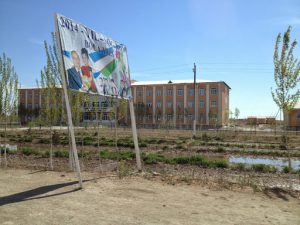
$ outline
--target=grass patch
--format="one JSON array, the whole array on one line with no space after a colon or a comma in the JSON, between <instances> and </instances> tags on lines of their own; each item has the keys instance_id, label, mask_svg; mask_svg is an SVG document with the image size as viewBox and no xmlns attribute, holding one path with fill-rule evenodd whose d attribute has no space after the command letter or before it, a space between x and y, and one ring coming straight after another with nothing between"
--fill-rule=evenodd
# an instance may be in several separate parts
<instances>
[{"instance_id":1,"label":"grass patch","mask_svg":"<svg viewBox=\"0 0 300 225\"><path fill-rule=\"evenodd\" d=\"M155 153L151 153L147 154L143 154L143 159L146 164L156 164L159 162L170 164L193 165L203 167L228 168L229 166L228 161L225 159L208 159L202 156L190 156L176 157L172 158L170 157L166 157L160 154Z\"/></svg>"},{"instance_id":2,"label":"grass patch","mask_svg":"<svg viewBox=\"0 0 300 225\"><path fill-rule=\"evenodd\" d=\"M69 151L67 150L55 150L53 155L55 156L53 157L64 158L69 157Z\"/></svg>"},{"instance_id":3,"label":"grass patch","mask_svg":"<svg viewBox=\"0 0 300 225\"><path fill-rule=\"evenodd\" d=\"M251 167L252 170L256 172L269 173L275 173L277 170L277 168L273 166L269 165L261 164L253 164Z\"/></svg>"},{"instance_id":4,"label":"grass patch","mask_svg":"<svg viewBox=\"0 0 300 225\"><path fill-rule=\"evenodd\" d=\"M123 160L132 160L136 157L135 156L134 152L128 151L114 152L106 150L102 151L100 153L101 158L105 159L116 160L118 159Z\"/></svg>"},{"instance_id":5,"label":"grass patch","mask_svg":"<svg viewBox=\"0 0 300 225\"><path fill-rule=\"evenodd\" d=\"M35 149L33 149L29 147L23 147L21 150L21 152L22 154L27 156L32 155L39 155L42 154Z\"/></svg>"},{"instance_id":6,"label":"grass patch","mask_svg":"<svg viewBox=\"0 0 300 225\"><path fill-rule=\"evenodd\" d=\"M282 170L284 173L288 173L292 172L292 169L290 167L286 166L284 166Z\"/></svg>"}]
</instances>

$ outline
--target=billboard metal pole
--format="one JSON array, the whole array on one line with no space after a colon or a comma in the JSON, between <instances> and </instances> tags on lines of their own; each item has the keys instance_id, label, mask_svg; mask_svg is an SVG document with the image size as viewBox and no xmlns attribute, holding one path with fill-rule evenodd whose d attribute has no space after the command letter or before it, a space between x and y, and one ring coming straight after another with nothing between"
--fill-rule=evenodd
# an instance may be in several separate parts
<instances>
[{"instance_id":1,"label":"billboard metal pole","mask_svg":"<svg viewBox=\"0 0 300 225\"><path fill-rule=\"evenodd\" d=\"M140 151L138 141L137 131L136 126L136 121L134 107L133 100L133 96L131 96L131 98L129 100L129 107L130 111L131 125L133 136L134 145L135 149L136 159L137 167L138 171L142 171L142 166L141 162ZM129 64L127 61L128 65L128 72L130 76L130 69ZM128 60L127 50L126 48L126 52L127 60ZM131 82L131 81L132 80L128 81Z\"/></svg>"},{"instance_id":2,"label":"billboard metal pole","mask_svg":"<svg viewBox=\"0 0 300 225\"><path fill-rule=\"evenodd\" d=\"M137 135L136 122L134 108L133 100L131 98L129 101L130 111L131 123L133 136L134 146L135 146L136 160L138 170L141 171L142 169L140 154L140 152L139 148Z\"/></svg>"},{"instance_id":3,"label":"billboard metal pole","mask_svg":"<svg viewBox=\"0 0 300 225\"><path fill-rule=\"evenodd\" d=\"M81 189L83 187L81 174L80 167L77 150L73 125L72 118L71 110L67 91L66 77L62 52L61 41L60 35L58 27L57 15L55 12L54 16L55 22L56 38L58 46L60 63L60 67L61 73L62 83L65 100L66 107L67 111L67 115L69 130L70 132L72 149L75 162L75 166L77 174L79 185Z\"/></svg>"},{"instance_id":4,"label":"billboard metal pole","mask_svg":"<svg viewBox=\"0 0 300 225\"><path fill-rule=\"evenodd\" d=\"M194 62L193 74L194 72L194 113L193 128L193 136L195 139L196 135L196 115L197 117L196 110L196 65Z\"/></svg>"}]
</instances>

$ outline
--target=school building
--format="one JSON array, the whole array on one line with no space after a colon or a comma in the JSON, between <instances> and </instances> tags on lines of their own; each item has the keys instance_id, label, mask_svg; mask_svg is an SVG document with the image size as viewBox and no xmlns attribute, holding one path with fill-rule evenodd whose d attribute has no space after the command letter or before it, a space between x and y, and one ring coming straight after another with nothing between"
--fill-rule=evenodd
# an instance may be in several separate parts
<instances>
[{"instance_id":1,"label":"school building","mask_svg":"<svg viewBox=\"0 0 300 225\"><path fill-rule=\"evenodd\" d=\"M293 109L289 111L288 116L288 125L289 129L294 130L300 130L300 102L298 102Z\"/></svg>"},{"instance_id":2,"label":"school building","mask_svg":"<svg viewBox=\"0 0 300 225\"><path fill-rule=\"evenodd\" d=\"M174 127L181 128L191 128L195 117L198 128L220 127L226 125L227 125L229 116L229 99L230 87L223 81L197 80L195 89L193 80L171 80L169 81L132 81L132 87L133 99L136 109L136 117L137 125L150 126L157 127L168 124Z\"/></svg>"},{"instance_id":3,"label":"school building","mask_svg":"<svg viewBox=\"0 0 300 225\"><path fill-rule=\"evenodd\" d=\"M136 81L132 81L132 93L135 106L135 112L137 125L141 127L158 127L169 126L181 128L191 129L196 109L196 122L198 128L212 128L227 125L229 114L229 96L230 88L224 81L217 81L197 80L195 90L193 80L174 80L172 81L146 81L140 82ZM110 125L114 119L115 108L111 98L107 97L94 95L91 101L83 101L80 110L82 114L80 123L88 123L99 122L104 125ZM31 87L33 88L19 88L19 119L22 124L26 124L39 118L41 109L46 105L45 94L42 88ZM50 107L64 107L64 98L62 88L56 88L60 95L59 99L55 102L50 102ZM125 115L121 122L124 125L130 125L130 115L129 109L125 111ZM59 124L66 124L66 118L62 114Z\"/></svg>"}]
</instances>

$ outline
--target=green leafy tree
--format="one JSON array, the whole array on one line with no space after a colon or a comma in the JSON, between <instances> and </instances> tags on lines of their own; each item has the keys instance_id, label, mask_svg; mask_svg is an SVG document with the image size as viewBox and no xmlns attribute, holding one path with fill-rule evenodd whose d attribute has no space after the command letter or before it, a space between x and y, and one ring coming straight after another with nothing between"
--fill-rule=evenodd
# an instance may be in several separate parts
<instances>
[{"instance_id":1,"label":"green leafy tree","mask_svg":"<svg viewBox=\"0 0 300 225\"><path fill-rule=\"evenodd\" d=\"M300 97L300 90L296 87L299 83L300 79L300 63L298 59L294 55L294 51L297 44L297 40L296 39L290 43L291 25L284 34L282 39L280 32L278 35L276 41L275 49L273 58L274 64L274 78L276 86L275 90L271 90L272 95L273 99L283 113L284 121L284 129L288 128L287 127L288 119L288 114L291 109L295 106ZM285 149L288 149L288 138L286 132L284 132L283 137L283 144L285 147ZM290 151L288 151L289 165L290 170L291 168L291 164ZM281 46L281 52L279 49ZM282 45L280 44L282 40Z\"/></svg>"},{"instance_id":2,"label":"green leafy tree","mask_svg":"<svg viewBox=\"0 0 300 225\"><path fill-rule=\"evenodd\" d=\"M17 119L17 115L18 109L17 105L18 93L17 88L18 90L18 76L14 69L11 59L7 57L4 53L3 56L0 56L0 112L0 118L2 122L4 120L5 127L4 136L4 154L5 166L7 166L7 151L6 147L7 135L7 129L8 121L12 122ZM1 163L1 150L0 152L0 165Z\"/></svg>"},{"instance_id":3,"label":"green leafy tree","mask_svg":"<svg viewBox=\"0 0 300 225\"><path fill-rule=\"evenodd\" d=\"M41 93L43 97L43 102L45 102L44 107L41 108L41 121L44 125L49 127L50 131L50 169L53 170L53 126L58 124L61 119L62 113L62 109L61 98L62 91L61 88L61 82L58 64L59 62L55 52L56 52L56 48L49 45L45 40L44 45L47 60L47 64L41 72ZM53 42L55 47L55 39L53 34Z\"/></svg>"},{"instance_id":4,"label":"green leafy tree","mask_svg":"<svg viewBox=\"0 0 300 225\"><path fill-rule=\"evenodd\" d=\"M288 113L295 105L300 97L300 90L296 87L299 83L300 79L300 63L298 59L294 55L294 51L298 40L290 41L291 26L289 26L287 30L284 34L282 39L281 33L278 34L276 41L275 49L273 58L274 64L274 78L276 86L275 90L272 89L271 91L273 99L280 109L283 111L285 128L287 124Z\"/></svg>"}]
</instances>

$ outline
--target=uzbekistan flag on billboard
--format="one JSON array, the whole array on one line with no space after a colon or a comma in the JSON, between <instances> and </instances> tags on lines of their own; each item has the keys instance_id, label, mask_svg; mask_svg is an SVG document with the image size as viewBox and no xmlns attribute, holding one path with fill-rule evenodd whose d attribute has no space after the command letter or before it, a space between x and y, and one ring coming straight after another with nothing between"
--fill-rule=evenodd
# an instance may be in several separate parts
<instances>
[{"instance_id":1,"label":"uzbekistan flag on billboard","mask_svg":"<svg viewBox=\"0 0 300 225\"><path fill-rule=\"evenodd\" d=\"M130 78L126 46L117 42L110 38L68 18L64 16L57 14L56 19L63 55L64 66L66 71L66 75L67 87L72 90L108 96L116 96L128 99L131 98Z\"/></svg>"}]
</instances>

